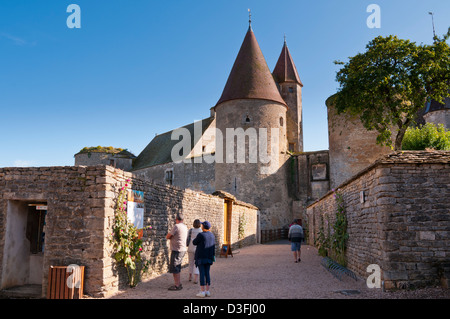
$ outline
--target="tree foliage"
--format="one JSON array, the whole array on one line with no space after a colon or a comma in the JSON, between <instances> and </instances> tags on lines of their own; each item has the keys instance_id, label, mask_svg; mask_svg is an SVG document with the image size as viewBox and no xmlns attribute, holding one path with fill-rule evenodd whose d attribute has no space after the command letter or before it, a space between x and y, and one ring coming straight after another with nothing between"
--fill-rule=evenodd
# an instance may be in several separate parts
<instances>
[{"instance_id":1,"label":"tree foliage","mask_svg":"<svg viewBox=\"0 0 450 319\"><path fill-rule=\"evenodd\" d=\"M450 131L446 130L443 124L435 125L431 123L427 123L426 125L414 128L413 127L409 127L406 132L402 144L402 150L424 150L428 148L438 150L450 150Z\"/></svg>"},{"instance_id":2,"label":"tree foliage","mask_svg":"<svg viewBox=\"0 0 450 319\"><path fill-rule=\"evenodd\" d=\"M397 150L401 149L401 142L408 127L415 122L418 111L425 106L426 101L432 99L442 103L450 90L450 47L447 41L450 36L450 27L447 34L440 38L435 36L433 44L417 44L408 40L400 39L396 36L378 37L369 42L364 53L360 53L350 58L346 64L338 61L334 62L343 66L337 73L336 79L341 86L333 101L339 114L345 112L355 115L359 115L363 125L367 130L378 130L377 144L386 145ZM392 145L392 132L396 132L394 145Z\"/></svg>"}]
</instances>

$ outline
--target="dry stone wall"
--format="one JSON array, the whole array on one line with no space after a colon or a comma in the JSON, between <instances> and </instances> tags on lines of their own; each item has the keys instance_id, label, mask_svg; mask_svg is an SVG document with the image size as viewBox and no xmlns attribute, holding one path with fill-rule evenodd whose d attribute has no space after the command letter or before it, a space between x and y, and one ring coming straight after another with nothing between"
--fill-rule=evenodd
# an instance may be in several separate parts
<instances>
[{"instance_id":1,"label":"dry stone wall","mask_svg":"<svg viewBox=\"0 0 450 319\"><path fill-rule=\"evenodd\" d=\"M104 215L105 207L111 200L106 197L103 185L98 184L98 180L105 178L106 172L104 167L52 167L30 168L0 168L0 273L2 283L6 283L11 271L17 268L26 267L27 259L17 262L7 252L14 243L9 243L6 232L7 223L13 221L14 216L7 214L8 208L16 203L24 203L25 207L30 203L47 203L48 209L46 217L43 265L41 271L43 276L42 287L42 294L46 294L48 269L50 265L56 266L73 264L86 265L85 275L86 277L85 292L92 292L104 285L102 272L104 265L104 246L105 228ZM18 225L16 230L20 230L26 225ZM25 284L28 282L17 282L17 284Z\"/></svg>"},{"instance_id":2,"label":"dry stone wall","mask_svg":"<svg viewBox=\"0 0 450 319\"><path fill-rule=\"evenodd\" d=\"M450 205L450 152L435 152L399 152L388 155L340 186L338 191L343 195L347 214L349 239L346 255L349 268L362 277L368 277L367 268L370 264L378 264L381 268L385 288L409 288L441 284L448 287L448 281L450 277ZM320 223L320 216L328 216L330 223L333 223L337 205L332 191L324 197L307 208L310 244L314 242L318 235Z\"/></svg>"}]
</instances>

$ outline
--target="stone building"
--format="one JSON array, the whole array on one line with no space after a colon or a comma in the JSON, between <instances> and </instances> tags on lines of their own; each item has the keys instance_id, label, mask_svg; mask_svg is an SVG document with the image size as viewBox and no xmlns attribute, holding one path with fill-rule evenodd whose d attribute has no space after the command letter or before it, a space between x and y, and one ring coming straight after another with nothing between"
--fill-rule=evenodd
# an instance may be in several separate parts
<instances>
[{"instance_id":1,"label":"stone building","mask_svg":"<svg viewBox=\"0 0 450 319\"><path fill-rule=\"evenodd\" d=\"M389 147L377 145L376 140L378 133L376 130L368 131L361 122L359 116L352 116L346 113L338 114L332 103L332 96L326 101L328 116L329 156L330 176L330 189L336 188L350 178L373 163L382 156L393 152Z\"/></svg>"},{"instance_id":2,"label":"stone building","mask_svg":"<svg viewBox=\"0 0 450 319\"><path fill-rule=\"evenodd\" d=\"M167 269L169 248L165 236L177 212L183 212L189 226L195 218L211 220L219 248L223 243L233 247L257 243L261 230L286 228L296 216L308 220L311 242L317 234L317 219L320 214L330 214L335 209L329 189L340 187L346 197L351 225L352 242L349 246L349 263L362 277L367 263L378 262L386 269L385 280L392 287L402 286L404 282L436 282L437 273L447 273L448 267L448 153L425 154L404 158L399 154L376 161L389 150L375 145L375 135L364 130L360 121L335 114L330 104L328 110L330 149L321 151L303 152L302 82L285 41L274 70L270 72L251 26L247 31L221 96L205 119L156 136L138 156L125 152L80 152L75 155L75 167L0 168L0 289L27 284L41 285L42 295L46 295L49 265L86 265L85 292L94 296L104 296L119 290L121 275L113 259L109 240L117 192L129 178L135 191L143 192L145 198L143 224L153 226L153 231L144 231L144 256L151 261L154 274L162 273ZM445 107L430 105L425 115L426 120L448 123L448 102ZM243 234L239 229L245 224ZM420 278L430 275L430 280Z\"/></svg>"},{"instance_id":3,"label":"stone building","mask_svg":"<svg viewBox=\"0 0 450 319\"><path fill-rule=\"evenodd\" d=\"M126 171L130 171L133 166L133 160L137 157L125 149L109 147L99 147L84 147L81 151L74 155L75 159L75 166L105 165L112 166Z\"/></svg>"},{"instance_id":4,"label":"stone building","mask_svg":"<svg viewBox=\"0 0 450 319\"><path fill-rule=\"evenodd\" d=\"M156 136L138 156L131 171L142 178L209 193L220 190L230 193L238 199L251 203L260 208L261 229L277 229L287 227L295 216L299 217L306 206L305 198L301 197L312 186L315 192L310 192L309 199L327 191L329 174L325 172L326 179L322 179L321 191L317 191L318 182L301 180L302 185L298 185L297 161L291 158L293 154L303 154L302 89L303 85L285 40L276 66L271 74L250 24L221 96L215 106L211 108L211 117ZM182 132L187 132L190 143L182 161L173 161L172 152L179 142ZM327 161L324 171L329 170ZM322 156L322 160L327 159L328 155ZM230 140L235 143L228 147ZM308 170L312 168L301 166Z\"/></svg>"},{"instance_id":5,"label":"stone building","mask_svg":"<svg viewBox=\"0 0 450 319\"><path fill-rule=\"evenodd\" d=\"M249 202L261 209L261 229L274 229L287 227L294 218L303 218L308 205L346 181L384 155L391 153L391 148L376 145L377 131L367 131L358 117L351 117L347 114L337 114L332 104L332 97L327 99L329 150L305 152L303 148L302 82L285 40L280 55L272 73L269 69L250 24L219 100L210 110L210 116L200 121L157 135L133 161L133 166L129 170L141 178L210 194L217 190L226 191L240 200ZM424 109L423 122L443 123L448 129L450 112L449 97L445 104L429 103ZM182 156L177 160L173 159L181 152ZM229 148L229 141L236 142ZM268 142L262 146L261 141Z\"/></svg>"},{"instance_id":6,"label":"stone building","mask_svg":"<svg viewBox=\"0 0 450 319\"><path fill-rule=\"evenodd\" d=\"M444 105L434 100L431 101L426 104L425 111L423 116L426 122L437 124L443 124L446 129L450 131L450 97L446 97Z\"/></svg>"}]
</instances>

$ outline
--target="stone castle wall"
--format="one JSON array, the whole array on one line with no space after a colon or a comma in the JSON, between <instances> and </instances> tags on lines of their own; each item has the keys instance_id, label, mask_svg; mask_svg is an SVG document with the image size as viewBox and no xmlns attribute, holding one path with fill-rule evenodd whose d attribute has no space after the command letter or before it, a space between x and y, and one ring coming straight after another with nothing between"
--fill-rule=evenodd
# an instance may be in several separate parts
<instances>
[{"instance_id":1,"label":"stone castle wall","mask_svg":"<svg viewBox=\"0 0 450 319\"><path fill-rule=\"evenodd\" d=\"M194 163L192 159L190 163L181 162L177 163L172 162L153 166L134 171L133 172L134 176L146 180L156 182L154 183L166 184L165 176L167 170L172 170L172 185L184 189L190 189L210 194L215 191L215 163L209 163L203 158L202 163ZM205 157L209 157L209 155L205 155Z\"/></svg>"},{"instance_id":2,"label":"stone castle wall","mask_svg":"<svg viewBox=\"0 0 450 319\"><path fill-rule=\"evenodd\" d=\"M443 124L446 129L450 131L450 110L448 109L444 109L442 110L438 110L424 114L424 118L427 123L433 123L437 125L439 124Z\"/></svg>"},{"instance_id":3,"label":"stone castle wall","mask_svg":"<svg viewBox=\"0 0 450 319\"><path fill-rule=\"evenodd\" d=\"M303 128L302 105L302 87L296 83L287 82L280 84L278 84L279 88L280 94L285 102L287 103L288 107L286 118L287 135L287 139L289 144L294 144L294 148L290 150L293 152L303 152Z\"/></svg>"},{"instance_id":4,"label":"stone castle wall","mask_svg":"<svg viewBox=\"0 0 450 319\"><path fill-rule=\"evenodd\" d=\"M184 223L188 228L192 228L195 219L208 220L212 225L211 230L216 238L216 252L219 252L221 246L224 241L223 237L225 224L224 219L224 199L220 197L162 184L150 183L141 179L133 178L132 174L118 170L112 170L107 184L117 188L123 187L127 179L131 179L131 189L144 192L145 203L144 226L152 226L152 230L144 230L143 245L143 255L146 259L151 260L152 268L149 276L158 275L167 271L170 254L169 242L165 238L168 232L175 224L175 217L178 212L182 212L184 216ZM245 246L256 244L256 231L257 207L241 202L233 202L231 233L231 243L233 248L240 244ZM247 221L244 232L244 238L239 238L239 220L244 216ZM108 230L112 225L114 212L114 206L109 206L106 214L109 220ZM184 259L184 266L188 263L187 253Z\"/></svg>"},{"instance_id":5,"label":"stone castle wall","mask_svg":"<svg viewBox=\"0 0 450 319\"><path fill-rule=\"evenodd\" d=\"M132 158L118 154L102 152L89 152L85 153L78 153L74 155L75 159L74 166L85 166L108 165L113 166L120 169L128 171L132 170L132 165L133 161Z\"/></svg>"},{"instance_id":6,"label":"stone castle wall","mask_svg":"<svg viewBox=\"0 0 450 319\"><path fill-rule=\"evenodd\" d=\"M215 176L216 190L222 190L232 194L239 200L252 204L260 209L261 223L261 229L276 229L289 225L292 221L292 201L288 192L288 162L286 128L286 106L278 103L264 100L248 99L227 101L216 106L216 127L223 133L222 140L218 137L216 141L216 155L219 151L220 143L219 139L223 141L224 162L215 164ZM260 141L259 128L266 128L268 137L267 150L260 150L258 144L258 151L250 154L249 149L249 138L245 138L245 163L238 163L236 140L234 150L235 157L227 162L226 137L227 128L241 128L245 131L255 128ZM263 171L270 165L263 164L259 156L256 163L250 163L250 155L260 155L264 152L266 156L272 154L271 143L271 128L279 130L278 153L276 157L278 163L271 161L275 168L268 173Z\"/></svg>"},{"instance_id":7,"label":"stone castle wall","mask_svg":"<svg viewBox=\"0 0 450 319\"><path fill-rule=\"evenodd\" d=\"M395 153L380 160L347 182L339 186L338 192L343 194L348 222L348 231L349 237L346 255L349 268L362 277L368 277L367 268L370 264L377 264L381 267L382 277L386 288L408 288L441 284L447 287L450 276L450 205L448 199L450 195L450 152L409 152ZM337 206L332 191L324 197L308 207L307 212L309 231L309 242L313 244L317 237L320 224L320 216L329 217L330 223L333 223Z\"/></svg>"},{"instance_id":8,"label":"stone castle wall","mask_svg":"<svg viewBox=\"0 0 450 319\"><path fill-rule=\"evenodd\" d=\"M330 177L330 187L334 188L342 183L373 163L376 160L382 156L391 152L391 148L384 146L380 146L376 144L377 131L368 131L362 124L359 117L353 117L347 114L338 114L332 105L328 105L328 123L329 145Z\"/></svg>"}]
</instances>

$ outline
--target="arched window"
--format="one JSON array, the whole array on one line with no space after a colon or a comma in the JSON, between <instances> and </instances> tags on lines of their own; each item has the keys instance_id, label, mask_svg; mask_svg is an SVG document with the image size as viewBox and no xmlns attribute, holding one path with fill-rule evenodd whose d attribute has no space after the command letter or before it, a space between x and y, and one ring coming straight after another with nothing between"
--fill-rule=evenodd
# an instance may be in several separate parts
<instances>
[{"instance_id":1,"label":"arched window","mask_svg":"<svg viewBox=\"0 0 450 319\"><path fill-rule=\"evenodd\" d=\"M251 124L252 120L252 118L248 115L250 114L245 114L242 118L242 124L246 125L247 124Z\"/></svg>"},{"instance_id":2,"label":"arched window","mask_svg":"<svg viewBox=\"0 0 450 319\"><path fill-rule=\"evenodd\" d=\"M284 124L284 118L282 117L281 116L279 120L280 122L280 126L283 126Z\"/></svg>"}]
</instances>

